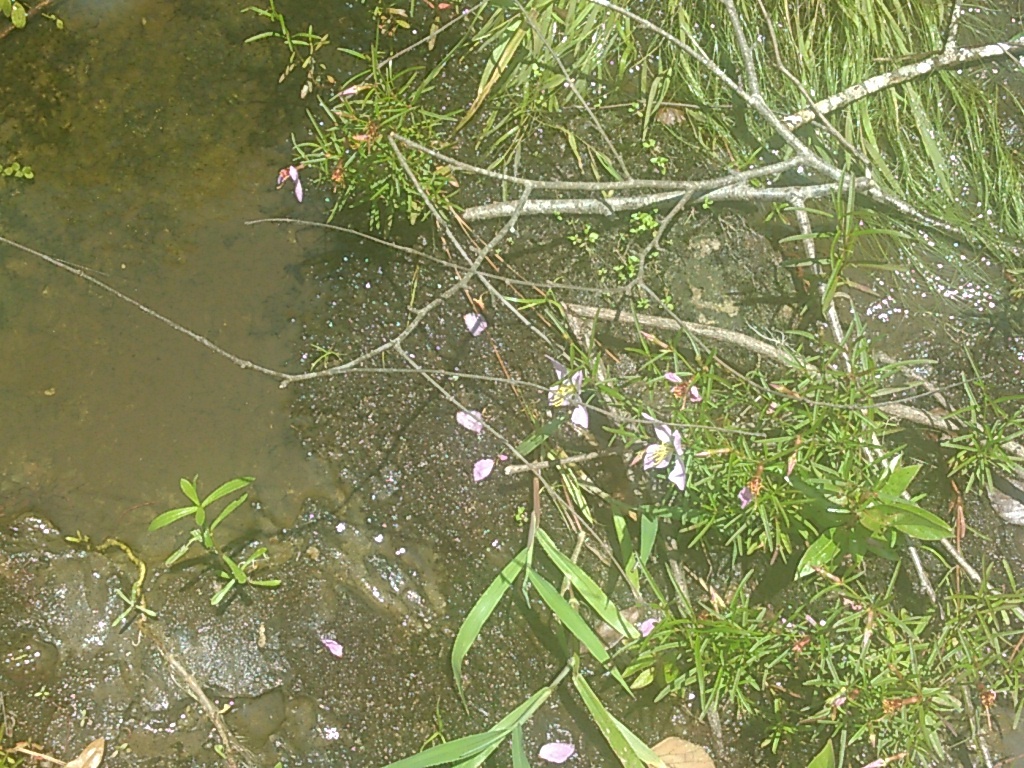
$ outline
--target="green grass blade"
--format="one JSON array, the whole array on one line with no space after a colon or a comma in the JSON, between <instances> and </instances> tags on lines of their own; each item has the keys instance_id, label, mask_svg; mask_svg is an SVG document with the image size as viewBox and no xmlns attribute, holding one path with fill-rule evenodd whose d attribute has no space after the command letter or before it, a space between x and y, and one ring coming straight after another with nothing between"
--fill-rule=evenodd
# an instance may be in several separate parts
<instances>
[{"instance_id":1,"label":"green grass blade","mask_svg":"<svg viewBox=\"0 0 1024 768\"><path fill-rule=\"evenodd\" d=\"M581 675L577 672L571 679L581 698L604 737L622 764L623 768L646 768L635 748L622 732L623 726L614 718ZM660 759L651 752L652 765L665 765Z\"/></svg>"},{"instance_id":2,"label":"green grass blade","mask_svg":"<svg viewBox=\"0 0 1024 768\"><path fill-rule=\"evenodd\" d=\"M437 745L417 754L390 764L384 768L428 768L446 763L457 763L456 768L475 768L483 763L514 730L518 729L544 704L555 689L555 685L550 685L536 692L528 699L506 715L488 731L472 735Z\"/></svg>"},{"instance_id":3,"label":"green grass blade","mask_svg":"<svg viewBox=\"0 0 1024 768\"><path fill-rule=\"evenodd\" d=\"M812 760L806 768L835 768L836 764L833 745L830 739L821 750Z\"/></svg>"},{"instance_id":4,"label":"green grass blade","mask_svg":"<svg viewBox=\"0 0 1024 768\"><path fill-rule=\"evenodd\" d=\"M462 685L462 663L486 622L505 594L525 567L529 549L524 549L509 562L487 588L468 613L457 634L453 646L451 661L454 678L460 697L464 697Z\"/></svg>"},{"instance_id":5,"label":"green grass blade","mask_svg":"<svg viewBox=\"0 0 1024 768\"><path fill-rule=\"evenodd\" d=\"M483 751L496 747L506 736L508 732L498 732L488 731L482 733L474 734L436 745L414 755L389 764L384 768L430 768L448 763L459 762L473 757Z\"/></svg>"},{"instance_id":6,"label":"green grass blade","mask_svg":"<svg viewBox=\"0 0 1024 768\"><path fill-rule=\"evenodd\" d=\"M497 749L502 742L499 741L466 760L456 764L453 768L479 768Z\"/></svg>"},{"instance_id":7,"label":"green grass blade","mask_svg":"<svg viewBox=\"0 0 1024 768\"><path fill-rule=\"evenodd\" d=\"M576 564L558 550L555 544L542 528L537 529L537 541L554 564L570 581L578 593L591 607L604 622L621 634L630 639L636 639L640 637L639 631L629 622L623 618L618 608L594 580Z\"/></svg>"},{"instance_id":8,"label":"green grass blade","mask_svg":"<svg viewBox=\"0 0 1024 768\"><path fill-rule=\"evenodd\" d=\"M542 444L557 431L560 425L565 421L565 417L556 417L543 424L517 446L517 451L524 456L528 455Z\"/></svg>"},{"instance_id":9,"label":"green grass blade","mask_svg":"<svg viewBox=\"0 0 1024 768\"><path fill-rule=\"evenodd\" d=\"M538 594L559 620L583 645L594 657L598 661L606 665L610 660L610 655L599 637L580 615L558 592L552 584L535 572L531 571L528 575L530 582L536 589Z\"/></svg>"},{"instance_id":10,"label":"green grass blade","mask_svg":"<svg viewBox=\"0 0 1024 768\"><path fill-rule=\"evenodd\" d=\"M528 699L501 719L491 730L496 731L501 731L506 734L516 727L525 723L549 697L557 686L551 685L536 692Z\"/></svg>"},{"instance_id":11,"label":"green grass blade","mask_svg":"<svg viewBox=\"0 0 1024 768\"><path fill-rule=\"evenodd\" d=\"M521 726L517 726L512 732L511 744L512 760L513 768L530 768L530 765L523 741L523 735Z\"/></svg>"},{"instance_id":12,"label":"green grass blade","mask_svg":"<svg viewBox=\"0 0 1024 768\"><path fill-rule=\"evenodd\" d=\"M651 515L641 513L640 518L640 542L638 555L641 564L646 565L648 562L657 538L659 523L658 519Z\"/></svg>"}]
</instances>

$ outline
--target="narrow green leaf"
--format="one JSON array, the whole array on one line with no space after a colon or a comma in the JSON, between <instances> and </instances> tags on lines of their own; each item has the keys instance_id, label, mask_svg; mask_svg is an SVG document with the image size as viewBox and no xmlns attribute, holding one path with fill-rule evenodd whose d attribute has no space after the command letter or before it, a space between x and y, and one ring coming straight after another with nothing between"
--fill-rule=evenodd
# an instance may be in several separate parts
<instances>
[{"instance_id":1,"label":"narrow green leaf","mask_svg":"<svg viewBox=\"0 0 1024 768\"><path fill-rule=\"evenodd\" d=\"M925 541L938 540L946 538L952 535L952 529L945 521L925 509L909 503L897 505L897 510L892 523L896 529L909 536Z\"/></svg>"},{"instance_id":2,"label":"narrow green leaf","mask_svg":"<svg viewBox=\"0 0 1024 768\"><path fill-rule=\"evenodd\" d=\"M254 477L241 477L233 479L222 484L207 496L203 501L202 506L206 507L215 501L254 482Z\"/></svg>"},{"instance_id":3,"label":"narrow green leaf","mask_svg":"<svg viewBox=\"0 0 1024 768\"><path fill-rule=\"evenodd\" d=\"M578 673L574 673L572 680L581 698L605 739L622 764L623 768L646 768L640 758L619 729L619 724L590 687L586 680ZM652 753L655 765L662 764L660 759Z\"/></svg>"},{"instance_id":4,"label":"narrow green leaf","mask_svg":"<svg viewBox=\"0 0 1024 768\"><path fill-rule=\"evenodd\" d=\"M181 478L179 485L183 494L196 506L202 506L198 496L197 489L194 481L191 481L186 478Z\"/></svg>"},{"instance_id":5,"label":"narrow green leaf","mask_svg":"<svg viewBox=\"0 0 1024 768\"><path fill-rule=\"evenodd\" d=\"M247 44L271 37L274 37L276 33L270 31L266 31L249 37L244 40L243 43Z\"/></svg>"},{"instance_id":6,"label":"narrow green leaf","mask_svg":"<svg viewBox=\"0 0 1024 768\"><path fill-rule=\"evenodd\" d=\"M556 417L543 424L517 446L517 451L524 456L527 456L551 437L565 419L564 417Z\"/></svg>"},{"instance_id":7,"label":"narrow green leaf","mask_svg":"<svg viewBox=\"0 0 1024 768\"><path fill-rule=\"evenodd\" d=\"M512 730L511 746L512 760L513 768L530 768L530 765L523 741L523 735L521 726L518 726Z\"/></svg>"},{"instance_id":8,"label":"narrow green leaf","mask_svg":"<svg viewBox=\"0 0 1024 768\"><path fill-rule=\"evenodd\" d=\"M215 606L220 604L227 595L236 584L235 580L228 580L211 598L211 605Z\"/></svg>"},{"instance_id":9,"label":"narrow green leaf","mask_svg":"<svg viewBox=\"0 0 1024 768\"><path fill-rule=\"evenodd\" d=\"M191 540L180 547L165 560L165 565L169 566L172 565L183 557L187 553L193 542L193 540Z\"/></svg>"},{"instance_id":10,"label":"narrow green leaf","mask_svg":"<svg viewBox=\"0 0 1024 768\"><path fill-rule=\"evenodd\" d=\"M622 177L612 161L607 155L595 148L591 147L590 153L592 158L597 162L613 181L621 181Z\"/></svg>"},{"instance_id":11,"label":"narrow green leaf","mask_svg":"<svg viewBox=\"0 0 1024 768\"><path fill-rule=\"evenodd\" d=\"M655 678L654 670L649 667L642 671L636 676L630 685L631 690L639 690L650 685L654 682Z\"/></svg>"},{"instance_id":12,"label":"narrow green leaf","mask_svg":"<svg viewBox=\"0 0 1024 768\"><path fill-rule=\"evenodd\" d=\"M506 734L516 727L526 723L555 690L554 686L546 686L533 694L524 702L506 715L492 727L491 731L500 731Z\"/></svg>"},{"instance_id":13,"label":"narrow green leaf","mask_svg":"<svg viewBox=\"0 0 1024 768\"><path fill-rule=\"evenodd\" d=\"M538 594L563 625L573 634L594 657L599 662L607 664L610 660L610 655L602 642L595 632L559 593L552 584L535 572L531 571L527 576L530 582L536 589Z\"/></svg>"},{"instance_id":14,"label":"narrow green leaf","mask_svg":"<svg viewBox=\"0 0 1024 768\"><path fill-rule=\"evenodd\" d=\"M154 531L165 527L183 518L191 516L196 509L195 505L167 510L156 517L148 526L148 531Z\"/></svg>"},{"instance_id":15,"label":"narrow green leaf","mask_svg":"<svg viewBox=\"0 0 1024 768\"><path fill-rule=\"evenodd\" d=\"M887 494L894 497L898 497L905 492L919 471L920 465L901 466L894 470L886 479L879 491L880 494Z\"/></svg>"},{"instance_id":16,"label":"narrow green leaf","mask_svg":"<svg viewBox=\"0 0 1024 768\"><path fill-rule=\"evenodd\" d=\"M802 556L797 568L796 579L800 579L813 573L815 567L824 567L830 564L839 554L840 548L832 538L830 530L818 537L807 549Z\"/></svg>"},{"instance_id":17,"label":"narrow green leaf","mask_svg":"<svg viewBox=\"0 0 1024 768\"><path fill-rule=\"evenodd\" d=\"M459 629L453 645L451 661L454 678L459 695L463 698L462 677L462 663L486 622L506 592L512 585L524 568L530 549L524 549L507 564L479 598L467 615Z\"/></svg>"},{"instance_id":18,"label":"narrow green leaf","mask_svg":"<svg viewBox=\"0 0 1024 768\"><path fill-rule=\"evenodd\" d=\"M834 751L832 742L830 739L808 765L807 768L836 768Z\"/></svg>"},{"instance_id":19,"label":"narrow green leaf","mask_svg":"<svg viewBox=\"0 0 1024 768\"><path fill-rule=\"evenodd\" d=\"M639 558L641 564L646 565L648 562L656 540L659 527L659 523L658 519L651 515L641 513L640 518L640 535Z\"/></svg>"},{"instance_id":20,"label":"narrow green leaf","mask_svg":"<svg viewBox=\"0 0 1024 768\"><path fill-rule=\"evenodd\" d=\"M415 755L388 764L385 768L426 768L467 759L500 742L505 738L506 733L488 731L481 733L474 734L433 746Z\"/></svg>"},{"instance_id":21,"label":"narrow green leaf","mask_svg":"<svg viewBox=\"0 0 1024 768\"><path fill-rule=\"evenodd\" d=\"M640 638L640 633L631 623L624 619L618 608L594 580L576 564L558 550L555 544L544 529L537 527L537 541L554 564L570 581L579 594L593 609L603 621L619 633L630 639Z\"/></svg>"},{"instance_id":22,"label":"narrow green leaf","mask_svg":"<svg viewBox=\"0 0 1024 768\"><path fill-rule=\"evenodd\" d=\"M465 760L454 765L453 768L479 768L497 749L502 742L499 741Z\"/></svg>"},{"instance_id":23,"label":"narrow green leaf","mask_svg":"<svg viewBox=\"0 0 1024 768\"><path fill-rule=\"evenodd\" d=\"M519 27L519 22L515 21L511 27L514 31L509 39L495 47L488 62L483 71L476 96L464 115L453 129L453 133L457 133L469 122L485 101L493 88L501 78L525 37L527 32Z\"/></svg>"},{"instance_id":24,"label":"narrow green leaf","mask_svg":"<svg viewBox=\"0 0 1024 768\"><path fill-rule=\"evenodd\" d=\"M231 557L226 554L221 555L222 560L228 568L232 578L241 584L247 583L248 579L247 575L235 562Z\"/></svg>"},{"instance_id":25,"label":"narrow green leaf","mask_svg":"<svg viewBox=\"0 0 1024 768\"><path fill-rule=\"evenodd\" d=\"M229 502L210 526L211 531L215 530L218 525L242 504L247 500L249 494L243 494L242 496Z\"/></svg>"}]
</instances>

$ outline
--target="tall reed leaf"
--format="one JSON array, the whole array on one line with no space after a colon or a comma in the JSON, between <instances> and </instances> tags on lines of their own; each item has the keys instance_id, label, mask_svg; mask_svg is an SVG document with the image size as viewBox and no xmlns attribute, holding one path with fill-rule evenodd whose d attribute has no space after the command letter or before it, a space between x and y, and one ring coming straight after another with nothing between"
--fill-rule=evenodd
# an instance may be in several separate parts
<instances>
[{"instance_id":1,"label":"tall reed leaf","mask_svg":"<svg viewBox=\"0 0 1024 768\"><path fill-rule=\"evenodd\" d=\"M636 639L640 637L639 631L629 622L624 619L618 608L594 580L576 564L559 551L547 533L538 527L537 536L538 542L555 565L570 581L576 590L605 623L629 639Z\"/></svg>"},{"instance_id":2,"label":"tall reed leaf","mask_svg":"<svg viewBox=\"0 0 1024 768\"><path fill-rule=\"evenodd\" d=\"M657 768L667 768L663 760L657 755L641 740L611 714L583 676L578 672L573 675L572 681L581 698L607 742L625 768L646 768L650 766Z\"/></svg>"},{"instance_id":3,"label":"tall reed leaf","mask_svg":"<svg viewBox=\"0 0 1024 768\"><path fill-rule=\"evenodd\" d=\"M461 625L454 642L451 659L453 673L459 696L464 699L462 680L462 663L486 622L500 602L505 593L513 584L525 567L530 551L527 547L519 553L503 569L488 587L474 605Z\"/></svg>"}]
</instances>

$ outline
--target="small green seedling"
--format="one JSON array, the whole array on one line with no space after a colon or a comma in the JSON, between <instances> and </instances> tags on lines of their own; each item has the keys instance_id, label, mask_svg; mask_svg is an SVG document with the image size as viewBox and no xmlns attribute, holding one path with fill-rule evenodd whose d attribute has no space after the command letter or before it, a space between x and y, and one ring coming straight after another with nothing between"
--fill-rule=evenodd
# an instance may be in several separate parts
<instances>
[{"instance_id":1,"label":"small green seedling","mask_svg":"<svg viewBox=\"0 0 1024 768\"><path fill-rule=\"evenodd\" d=\"M260 547L239 562L223 551L214 538L214 532L221 523L249 498L246 492L228 501L213 521L209 522L210 506L254 482L254 477L240 477L223 483L203 499L199 497L196 477L191 481L183 477L180 482L181 491L192 504L166 511L157 516L150 524L149 531L159 530L187 517L194 517L194 526L187 541L166 559L165 564L169 566L184 557L194 544L198 544L209 553L219 559L227 569L218 573L227 582L211 597L211 604L219 605L236 585L251 585L261 587L276 587L282 582L278 579L252 579L251 574L258 566L258 561L265 558L267 551L265 547Z\"/></svg>"}]
</instances>

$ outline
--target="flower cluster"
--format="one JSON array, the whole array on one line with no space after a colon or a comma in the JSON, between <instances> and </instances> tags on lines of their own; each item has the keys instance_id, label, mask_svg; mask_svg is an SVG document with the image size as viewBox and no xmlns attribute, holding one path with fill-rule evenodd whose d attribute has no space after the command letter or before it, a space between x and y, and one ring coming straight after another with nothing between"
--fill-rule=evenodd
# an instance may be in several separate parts
<instances>
[{"instance_id":1,"label":"flower cluster","mask_svg":"<svg viewBox=\"0 0 1024 768\"><path fill-rule=\"evenodd\" d=\"M570 421L580 429L589 429L589 414L582 400L583 371L577 371L570 375L563 364L549 357L554 369L557 380L548 390L548 405L554 408L571 408ZM460 410L456 415L456 420L459 425L479 435L486 426L481 411L471 410ZM500 453L496 458L488 457L480 458L473 464L472 475L474 482L481 482L493 473L497 461L507 460L508 456ZM474 336L479 336L487 327L486 321L480 314L469 313L464 316L467 331Z\"/></svg>"}]
</instances>

